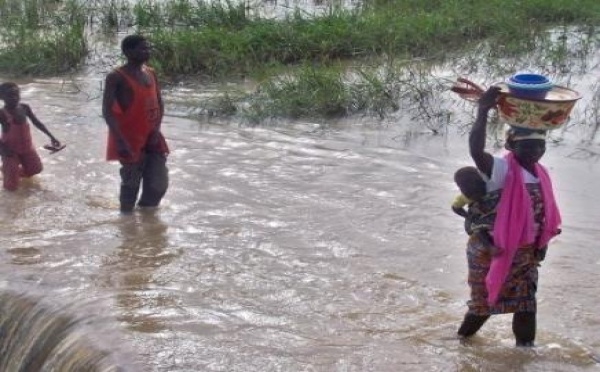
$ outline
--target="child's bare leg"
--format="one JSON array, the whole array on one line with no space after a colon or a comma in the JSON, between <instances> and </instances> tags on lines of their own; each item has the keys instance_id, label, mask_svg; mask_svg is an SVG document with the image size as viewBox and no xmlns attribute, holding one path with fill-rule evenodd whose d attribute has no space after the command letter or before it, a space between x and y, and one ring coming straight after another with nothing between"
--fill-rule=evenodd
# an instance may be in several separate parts
<instances>
[{"instance_id":1,"label":"child's bare leg","mask_svg":"<svg viewBox=\"0 0 600 372\"><path fill-rule=\"evenodd\" d=\"M24 154L19 155L21 160L22 172L22 177L30 177L37 174L41 173L43 169L42 163L40 158L36 151L32 151Z\"/></svg>"},{"instance_id":2,"label":"child's bare leg","mask_svg":"<svg viewBox=\"0 0 600 372\"><path fill-rule=\"evenodd\" d=\"M14 191L18 189L20 177L20 162L18 156L2 156L2 165L3 185L4 189L10 191Z\"/></svg>"}]
</instances>

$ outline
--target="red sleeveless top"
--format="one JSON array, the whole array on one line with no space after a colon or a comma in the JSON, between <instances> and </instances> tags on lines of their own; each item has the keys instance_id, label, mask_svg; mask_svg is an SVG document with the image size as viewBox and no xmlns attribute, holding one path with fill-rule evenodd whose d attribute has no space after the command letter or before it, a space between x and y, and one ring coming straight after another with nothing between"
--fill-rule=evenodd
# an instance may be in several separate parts
<instances>
[{"instance_id":1,"label":"red sleeveless top","mask_svg":"<svg viewBox=\"0 0 600 372\"><path fill-rule=\"evenodd\" d=\"M17 154L25 154L34 151L33 143L29 124L26 118L23 122L16 122L14 116L8 113L6 109L0 109L0 115L7 124L8 129L5 133L3 130L0 140L12 151Z\"/></svg>"},{"instance_id":2,"label":"red sleeveless top","mask_svg":"<svg viewBox=\"0 0 600 372\"><path fill-rule=\"evenodd\" d=\"M130 76L121 68L115 70L123 77L133 92L133 99L128 109L125 112L116 101L111 109L113 114L117 121L120 130L124 138L129 145L133 154L132 158L122 159L118 154L116 142L116 138L109 129L107 147L107 160L118 160L130 162L138 162L141 158L142 152L145 150L167 154L169 150L163 135L159 132L159 137L157 143L152 149L148 148L148 142L150 135L159 124L160 118L160 108L157 91L157 85L153 71L150 67L144 66L143 69L151 78L151 84L148 86L140 83Z\"/></svg>"}]
</instances>

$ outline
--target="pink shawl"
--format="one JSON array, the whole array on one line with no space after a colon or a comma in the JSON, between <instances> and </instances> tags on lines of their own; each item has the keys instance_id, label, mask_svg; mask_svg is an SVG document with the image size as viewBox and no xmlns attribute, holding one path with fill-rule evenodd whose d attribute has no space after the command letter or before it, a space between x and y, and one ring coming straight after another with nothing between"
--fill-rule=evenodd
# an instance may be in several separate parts
<instances>
[{"instance_id":1,"label":"pink shawl","mask_svg":"<svg viewBox=\"0 0 600 372\"><path fill-rule=\"evenodd\" d=\"M544 211L545 217L539 241L535 242L536 237L532 201L523 181L522 168L518 163L513 153L511 151L506 157L508 164L508 170L497 210L493 233L494 237L494 244L502 249L502 254L493 257L486 279L486 285L488 293L488 304L492 305L496 303L512 264L513 259L519 247L536 243L538 248L546 246L550 239L556 235L561 222L560 213L554 197L551 181L547 171L541 164L535 164L535 171L540 183L541 192L544 202Z\"/></svg>"}]
</instances>

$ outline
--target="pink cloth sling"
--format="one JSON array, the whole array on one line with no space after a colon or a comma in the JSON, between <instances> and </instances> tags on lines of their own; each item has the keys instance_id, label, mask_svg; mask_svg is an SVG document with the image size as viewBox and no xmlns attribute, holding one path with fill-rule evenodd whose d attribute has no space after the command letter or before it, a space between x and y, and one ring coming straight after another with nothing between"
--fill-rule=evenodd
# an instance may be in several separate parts
<instances>
[{"instance_id":1,"label":"pink cloth sling","mask_svg":"<svg viewBox=\"0 0 600 372\"><path fill-rule=\"evenodd\" d=\"M518 163L514 155L511 151L506 157L508 164L508 169L505 182L497 209L493 232L494 236L494 244L503 250L499 256L493 257L486 279L486 286L488 293L488 305L494 305L497 301L517 251L520 247L536 243L538 249L546 246L550 239L556 235L561 222L561 216L554 197L551 181L546 169L540 164L535 164L535 172L538 178L544 203L544 223L541 229L540 239L536 242L536 234L532 201L523 181L522 168Z\"/></svg>"}]
</instances>

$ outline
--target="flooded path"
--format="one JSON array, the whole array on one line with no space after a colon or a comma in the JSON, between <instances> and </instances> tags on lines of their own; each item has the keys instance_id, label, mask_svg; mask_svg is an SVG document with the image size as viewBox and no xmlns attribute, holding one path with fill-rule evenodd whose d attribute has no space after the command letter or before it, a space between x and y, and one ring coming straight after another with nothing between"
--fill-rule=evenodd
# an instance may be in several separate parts
<instances>
[{"instance_id":1,"label":"flooded path","mask_svg":"<svg viewBox=\"0 0 600 372\"><path fill-rule=\"evenodd\" d=\"M97 317L97 328L121 326L124 340L146 371L476 371L577 371L598 369L589 354L600 352L600 324L596 302L599 259L597 255L600 176L598 157L581 157L577 141L550 146L544 161L552 172L564 219L563 234L553 243L540 273L538 345L534 350L515 350L509 316L494 317L470 346L461 346L453 337L467 306L465 238L460 219L448 207L456 192L451 176L456 168L469 163L465 136L417 136L407 143L402 127L393 124L338 122L325 129L314 123L298 123L284 127L249 128L235 124L224 125L186 118L168 110L177 94L166 91L167 107L164 130L173 151L169 159L171 185L160 211L124 216L118 214L118 166L104 161L105 128L97 95L79 91L52 79L21 83L24 99L68 148L55 155L41 152L46 170L15 193L0 192L0 288L12 288L39 294L77 313ZM41 147L46 139L35 133L36 144Z\"/></svg>"}]
</instances>

